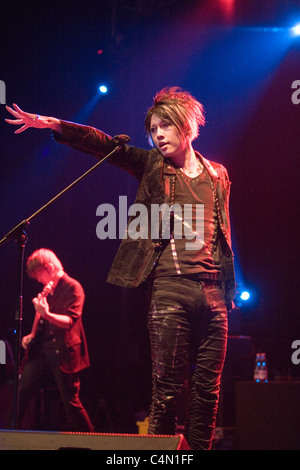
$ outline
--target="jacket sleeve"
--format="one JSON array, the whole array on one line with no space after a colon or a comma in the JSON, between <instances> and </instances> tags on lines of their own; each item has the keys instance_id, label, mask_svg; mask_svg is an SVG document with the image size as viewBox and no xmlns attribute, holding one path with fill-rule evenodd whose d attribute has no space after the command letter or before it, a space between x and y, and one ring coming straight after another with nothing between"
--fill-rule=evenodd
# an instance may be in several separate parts
<instances>
[{"instance_id":1,"label":"jacket sleeve","mask_svg":"<svg viewBox=\"0 0 300 470\"><path fill-rule=\"evenodd\" d=\"M65 121L61 121L62 129L63 131L61 135L53 131L53 137L57 142L62 143L78 150L95 156L100 159L112 152L119 146L112 137L105 133L93 127L87 126ZM126 171L135 177L140 179L143 173L149 152L150 151L143 149L132 146L124 145L111 156L108 161Z\"/></svg>"}]
</instances>

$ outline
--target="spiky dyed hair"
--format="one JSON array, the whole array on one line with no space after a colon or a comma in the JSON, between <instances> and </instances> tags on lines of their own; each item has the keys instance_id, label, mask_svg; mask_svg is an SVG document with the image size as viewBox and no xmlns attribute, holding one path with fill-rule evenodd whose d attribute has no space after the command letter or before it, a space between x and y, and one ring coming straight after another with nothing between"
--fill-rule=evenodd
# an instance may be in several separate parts
<instances>
[{"instance_id":1,"label":"spiky dyed hair","mask_svg":"<svg viewBox=\"0 0 300 470\"><path fill-rule=\"evenodd\" d=\"M179 87L167 87L158 92L154 98L153 105L148 109L145 120L145 128L149 139L151 140L151 119L153 114L157 115L162 120L171 122L177 129L180 135L183 137L189 136L192 141L198 137L199 133L199 127L204 126L205 122L204 110L203 105L192 96L189 92L181 90Z\"/></svg>"}]
</instances>

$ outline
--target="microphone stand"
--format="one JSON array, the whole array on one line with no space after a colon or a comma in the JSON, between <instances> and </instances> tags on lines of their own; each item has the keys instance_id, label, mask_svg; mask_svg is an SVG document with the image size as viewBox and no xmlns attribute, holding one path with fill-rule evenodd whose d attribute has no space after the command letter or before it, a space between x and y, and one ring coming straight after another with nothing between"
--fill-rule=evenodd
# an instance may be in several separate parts
<instances>
[{"instance_id":1,"label":"microphone stand","mask_svg":"<svg viewBox=\"0 0 300 470\"><path fill-rule=\"evenodd\" d=\"M14 239L18 245L19 249L18 260L18 286L19 290L16 304L15 317L15 342L14 357L13 406L12 429L18 429L19 424L18 420L19 414L19 374L20 362L21 340L23 313L23 290L24 268L24 260L25 248L28 238L27 234L25 230L30 224L32 220L60 197L93 171L111 156L123 148L123 141L122 137L128 137L121 135L119 139L115 136L115 141L120 142L114 149L78 178L65 188L29 217L21 222L6 234L0 241L0 246L9 240Z\"/></svg>"}]
</instances>

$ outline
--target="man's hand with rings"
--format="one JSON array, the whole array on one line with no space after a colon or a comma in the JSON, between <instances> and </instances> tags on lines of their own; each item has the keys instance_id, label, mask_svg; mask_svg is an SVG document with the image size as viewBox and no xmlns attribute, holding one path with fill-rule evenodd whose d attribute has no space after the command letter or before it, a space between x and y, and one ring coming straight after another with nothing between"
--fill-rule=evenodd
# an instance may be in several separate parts
<instances>
[{"instance_id":1,"label":"man's hand with rings","mask_svg":"<svg viewBox=\"0 0 300 470\"><path fill-rule=\"evenodd\" d=\"M4 119L7 123L15 125L19 125L23 127L21 127L15 131L15 134L18 134L22 132L31 127L36 128L49 128L50 120L51 118L45 116L41 116L38 114L34 114L28 113L22 110L15 104L13 104L13 108L6 106L7 111L17 119Z\"/></svg>"}]
</instances>

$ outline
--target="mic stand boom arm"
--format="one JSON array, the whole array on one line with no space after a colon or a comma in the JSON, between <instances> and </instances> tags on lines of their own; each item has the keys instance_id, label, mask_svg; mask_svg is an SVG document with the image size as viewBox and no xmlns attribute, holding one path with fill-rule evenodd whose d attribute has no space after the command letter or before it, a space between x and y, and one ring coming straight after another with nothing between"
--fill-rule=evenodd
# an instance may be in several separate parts
<instances>
[{"instance_id":1,"label":"mic stand boom arm","mask_svg":"<svg viewBox=\"0 0 300 470\"><path fill-rule=\"evenodd\" d=\"M19 375L20 361L21 339L23 312L23 288L24 266L24 258L25 248L28 238L27 234L25 230L30 224L32 220L60 197L93 171L111 156L123 148L124 139L115 137L115 141L120 142L112 151L100 160L92 167L60 192L29 217L21 222L6 234L0 241L0 246L9 240L13 239L17 242L19 247L18 268L18 287L19 289L15 314L15 340L14 363L13 415L12 420L12 429L18 429L19 424L18 420L19 414Z\"/></svg>"}]
</instances>

